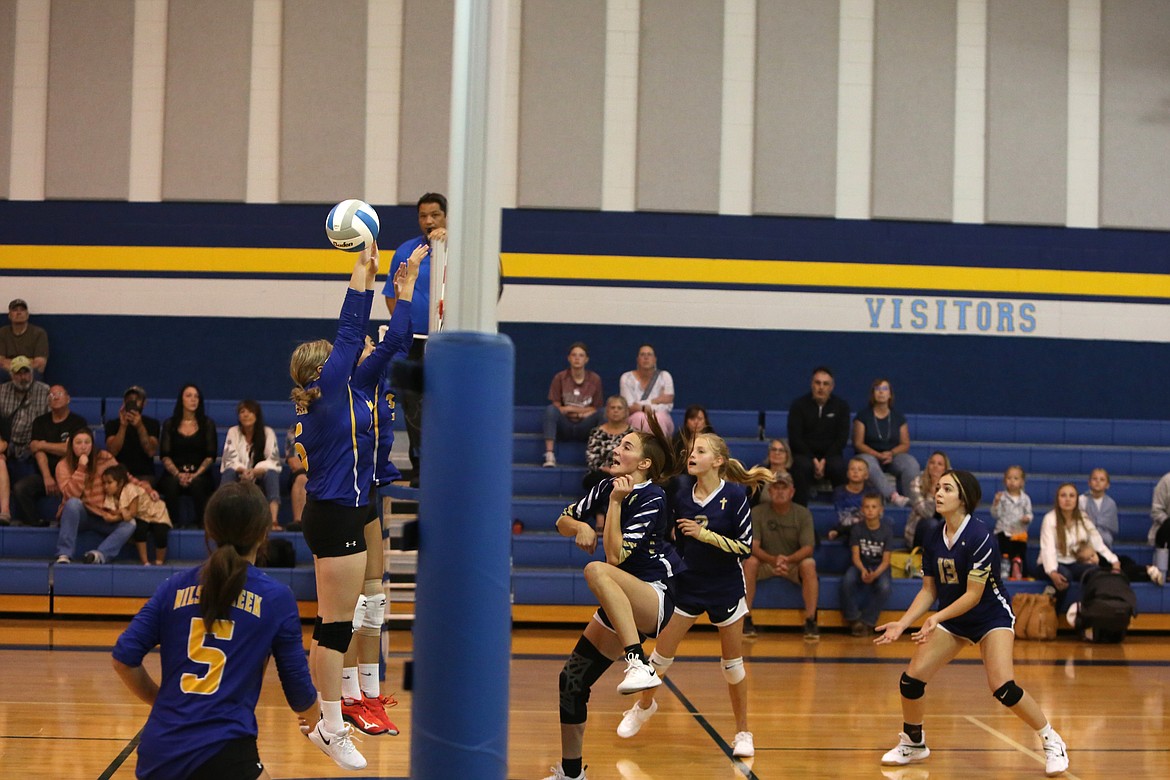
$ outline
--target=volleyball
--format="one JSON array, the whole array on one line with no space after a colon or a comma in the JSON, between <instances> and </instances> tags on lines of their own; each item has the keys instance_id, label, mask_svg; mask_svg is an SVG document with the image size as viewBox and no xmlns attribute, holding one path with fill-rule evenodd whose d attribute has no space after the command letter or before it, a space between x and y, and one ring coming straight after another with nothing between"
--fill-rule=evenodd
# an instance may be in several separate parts
<instances>
[{"instance_id":1,"label":"volleyball","mask_svg":"<svg viewBox=\"0 0 1170 780\"><path fill-rule=\"evenodd\" d=\"M380 224L377 213L369 204L357 199L347 199L334 206L328 214L325 225L327 237L335 248L350 252L361 251L374 242L378 236Z\"/></svg>"}]
</instances>

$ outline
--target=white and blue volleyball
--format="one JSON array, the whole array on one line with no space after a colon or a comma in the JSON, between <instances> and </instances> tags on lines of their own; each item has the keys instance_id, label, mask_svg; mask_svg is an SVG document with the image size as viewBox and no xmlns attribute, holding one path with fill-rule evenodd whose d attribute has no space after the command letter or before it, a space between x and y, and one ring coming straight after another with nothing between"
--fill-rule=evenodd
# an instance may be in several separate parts
<instances>
[{"instance_id":1,"label":"white and blue volleyball","mask_svg":"<svg viewBox=\"0 0 1170 780\"><path fill-rule=\"evenodd\" d=\"M359 252L371 245L378 236L380 225L377 213L369 204L357 199L347 199L334 206L328 214L325 226L328 239L335 248L350 252Z\"/></svg>"}]
</instances>

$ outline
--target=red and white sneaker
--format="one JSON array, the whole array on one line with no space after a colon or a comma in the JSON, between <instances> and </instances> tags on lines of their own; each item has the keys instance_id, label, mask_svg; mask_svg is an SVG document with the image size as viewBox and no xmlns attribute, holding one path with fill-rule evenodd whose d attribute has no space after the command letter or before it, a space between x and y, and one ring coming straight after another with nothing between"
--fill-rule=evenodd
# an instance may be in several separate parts
<instances>
[{"instance_id":1,"label":"red and white sneaker","mask_svg":"<svg viewBox=\"0 0 1170 780\"><path fill-rule=\"evenodd\" d=\"M351 724L362 733L369 735L380 735L388 732L388 728L367 707L364 700L356 700L342 697L342 711L343 719Z\"/></svg>"},{"instance_id":2,"label":"red and white sneaker","mask_svg":"<svg viewBox=\"0 0 1170 780\"><path fill-rule=\"evenodd\" d=\"M372 698L366 697L363 693L363 703L369 715L378 721L381 725L385 727L385 732L392 736L399 735L399 730L395 724L389 719L386 713L386 708L396 706L398 702L391 696L380 696Z\"/></svg>"}]
</instances>

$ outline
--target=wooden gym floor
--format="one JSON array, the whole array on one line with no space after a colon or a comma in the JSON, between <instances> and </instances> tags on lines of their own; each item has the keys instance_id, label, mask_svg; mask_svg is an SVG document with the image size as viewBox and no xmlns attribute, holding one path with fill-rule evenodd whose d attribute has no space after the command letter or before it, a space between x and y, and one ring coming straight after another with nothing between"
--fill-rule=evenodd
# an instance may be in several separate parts
<instances>
[{"instance_id":1,"label":"wooden gym floor","mask_svg":"<svg viewBox=\"0 0 1170 780\"><path fill-rule=\"evenodd\" d=\"M610 670L593 690L585 755L590 780L680 780L718 778L998 778L1043 778L1043 757L1034 734L990 696L975 650L967 651L929 685L926 730L933 753L927 761L900 770L880 767L880 755L895 744L901 724L896 682L913 647L907 639L885 649L840 633L825 633L818 644L805 643L797 632L773 630L749 644L750 721L757 750L754 760L739 762L729 758L733 725L724 682L716 666L718 643L714 631L696 629L683 645L659 697L660 711L633 740L621 740L613 730L631 700L615 693L618 671ZM148 710L124 690L111 669L108 650L125 622L0 620L0 764L7 778L133 778L133 747ZM1065 637L1051 643L1016 643L1017 680L1037 698L1070 746L1071 778L1163 778L1170 774L1170 748L1166 743L1170 647L1165 636L1133 635L1122 645L1087 645ZM532 628L513 632L508 778L543 778L559 757L556 680L564 658L580 629ZM258 710L261 756L273 778L408 777L411 695L400 691L391 717L403 731L399 737L366 738L359 746L371 764L365 773L343 773L300 736L271 667ZM397 689L409 649L409 633L394 631L386 691ZM147 661L157 676L157 654Z\"/></svg>"}]
</instances>

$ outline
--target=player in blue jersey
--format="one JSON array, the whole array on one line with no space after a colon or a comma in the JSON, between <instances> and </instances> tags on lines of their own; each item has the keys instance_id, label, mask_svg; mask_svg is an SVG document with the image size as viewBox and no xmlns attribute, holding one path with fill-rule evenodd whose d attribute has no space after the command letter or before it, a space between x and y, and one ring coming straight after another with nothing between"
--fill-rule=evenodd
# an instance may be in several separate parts
<instances>
[{"instance_id":1,"label":"player in blue jersey","mask_svg":"<svg viewBox=\"0 0 1170 780\"><path fill-rule=\"evenodd\" d=\"M902 633L930 610L937 597L939 608L911 638L918 644L906 672L901 676L900 687L904 726L897 746L882 756L883 765L904 765L929 757L923 730L925 686L935 674L969 645L979 645L988 684L996 699L1032 728L1040 737L1046 758L1046 772L1050 777L1066 771L1069 764L1066 746L1034 699L1015 683L1013 670L1014 618L998 571L1000 556L993 529L973 515L982 495L978 480L968 471L948 470L936 482L935 506L944 523L929 537L923 550L923 586L902 619L876 627L881 634L874 642L880 645L896 641Z\"/></svg>"},{"instance_id":2,"label":"player in blue jersey","mask_svg":"<svg viewBox=\"0 0 1170 780\"><path fill-rule=\"evenodd\" d=\"M237 483L223 486L211 497L205 512L205 533L218 546L204 565L175 574L162 583L119 638L113 651L113 666L129 690L152 707L138 747L137 777L153 779L249 780L269 777L258 757L255 708L269 657L274 656L286 699L304 726L317 718L317 697L305 658L299 614L295 597L287 585L275 581L254 566L258 549L266 538L271 519L265 495L252 483ZM142 666L143 657L156 645L160 646L162 677L157 684Z\"/></svg>"},{"instance_id":3,"label":"player in blue jersey","mask_svg":"<svg viewBox=\"0 0 1170 780\"><path fill-rule=\"evenodd\" d=\"M295 447L308 474L306 507L302 516L303 533L314 558L317 588L318 614L310 655L310 667L320 694L321 719L307 735L345 769L362 769L367 762L351 741L352 727L344 722L341 706L341 679L344 652L348 649L355 626L362 626L366 619L361 599L367 561L365 535L374 460L374 393L378 382L409 328L409 305L392 315L389 331L398 335L398 346L387 336L360 365L378 265L377 244L360 254L353 268L334 343L322 340L299 345L290 359L290 374L296 385L291 396L297 408ZM424 245L412 253L402 277L404 301L412 295L419 264L428 251Z\"/></svg>"},{"instance_id":4,"label":"player in blue jersey","mask_svg":"<svg viewBox=\"0 0 1170 780\"><path fill-rule=\"evenodd\" d=\"M662 683L646 660L641 644L642 635L656 636L670 618L673 608L670 579L684 568L681 559L666 538L669 517L665 492L660 485L676 473L678 456L653 417L649 417L651 433L635 431L625 435L612 454L611 477L601 481L583 499L566 508L556 524L560 535L574 538L578 547L592 556L598 541L593 519L602 511L606 517L601 539L606 560L588 562L584 571L586 580L601 606L585 629L559 676L562 760L548 780L584 780L582 757L587 708L591 687L620 656L627 660L627 670L618 692L633 693Z\"/></svg>"},{"instance_id":5,"label":"player in blue jersey","mask_svg":"<svg viewBox=\"0 0 1170 780\"><path fill-rule=\"evenodd\" d=\"M687 463L687 472L694 480L684 480L670 510L681 535L678 542L686 568L674 578L674 615L660 635L649 660L660 678L665 675L684 636L703 612L718 629L721 645L720 667L728 686L736 728L732 754L737 757L754 756L753 738L747 723L747 685L742 650L744 617L748 614L742 560L751 555L753 537L749 493L774 480L771 470L760 466L747 470L741 462L731 457L724 439L712 433L695 435ZM653 687L643 692L641 701L625 712L616 732L623 738L633 737L657 710Z\"/></svg>"}]
</instances>

